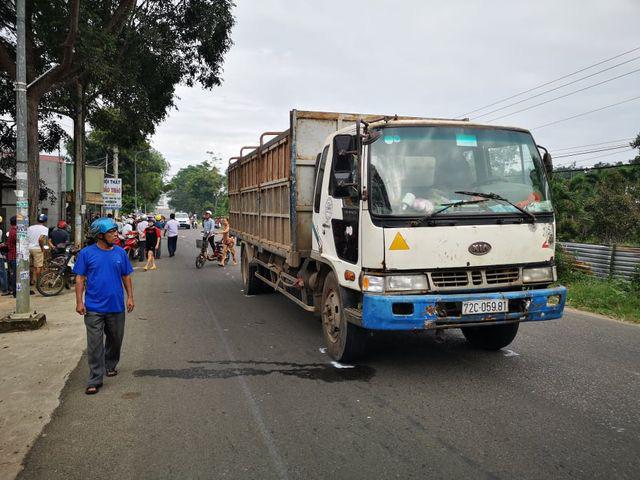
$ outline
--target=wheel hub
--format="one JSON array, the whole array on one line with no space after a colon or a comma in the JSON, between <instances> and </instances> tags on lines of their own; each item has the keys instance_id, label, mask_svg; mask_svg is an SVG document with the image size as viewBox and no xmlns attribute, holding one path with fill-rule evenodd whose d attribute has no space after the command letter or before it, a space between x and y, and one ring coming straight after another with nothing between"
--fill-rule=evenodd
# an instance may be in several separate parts
<instances>
[{"instance_id":1,"label":"wheel hub","mask_svg":"<svg viewBox=\"0 0 640 480\"><path fill-rule=\"evenodd\" d=\"M324 308L323 322L324 328L330 340L334 343L338 341L340 333L340 325L341 317L340 306L335 292L331 292L327 297L325 301Z\"/></svg>"}]
</instances>

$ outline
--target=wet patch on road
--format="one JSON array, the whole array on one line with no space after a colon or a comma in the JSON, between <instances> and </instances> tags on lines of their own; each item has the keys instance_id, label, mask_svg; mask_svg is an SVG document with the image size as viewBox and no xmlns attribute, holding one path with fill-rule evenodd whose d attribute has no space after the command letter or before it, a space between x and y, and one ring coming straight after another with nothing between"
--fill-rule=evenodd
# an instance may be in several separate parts
<instances>
[{"instance_id":1,"label":"wet patch on road","mask_svg":"<svg viewBox=\"0 0 640 480\"><path fill-rule=\"evenodd\" d=\"M220 366L228 368L207 368L203 366L181 369L158 369L138 370L133 372L134 376L141 377L175 378L180 379L226 379L236 377L256 377L276 374L295 377L307 380L315 380L330 383L352 381L369 382L375 375L375 368L363 365L355 365L349 368L337 368L331 364L319 363L302 364L289 362L231 361L189 361L190 364L204 364L214 366Z\"/></svg>"}]
</instances>

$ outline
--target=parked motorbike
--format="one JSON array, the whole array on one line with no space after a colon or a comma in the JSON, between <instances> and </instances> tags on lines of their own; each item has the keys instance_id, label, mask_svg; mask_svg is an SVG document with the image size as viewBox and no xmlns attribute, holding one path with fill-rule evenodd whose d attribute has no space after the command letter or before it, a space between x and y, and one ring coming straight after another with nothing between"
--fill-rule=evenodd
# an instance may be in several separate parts
<instances>
[{"instance_id":1,"label":"parked motorbike","mask_svg":"<svg viewBox=\"0 0 640 480\"><path fill-rule=\"evenodd\" d=\"M139 258L140 248L138 236L138 232L132 231L124 235L119 234L118 238L114 244L119 246L124 249L128 256L130 260L135 260L133 259Z\"/></svg>"},{"instance_id":2,"label":"parked motorbike","mask_svg":"<svg viewBox=\"0 0 640 480\"><path fill-rule=\"evenodd\" d=\"M211 254L208 250L210 245L209 240L209 236L205 235L203 231L203 238L196 240L196 246L200 248L200 252L196 259L195 265L198 269L202 268L207 261L213 261L220 262L222 259L222 253L223 249L222 240L214 241L215 248ZM226 261L227 263L231 256L230 252L227 250ZM209 235L214 235L213 233Z\"/></svg>"},{"instance_id":3,"label":"parked motorbike","mask_svg":"<svg viewBox=\"0 0 640 480\"><path fill-rule=\"evenodd\" d=\"M59 294L65 287L68 289L75 283L75 276L72 272L78 250L75 249L74 245L70 245L65 248L64 260L58 265L50 264L50 266L39 278L36 284L37 290L44 296L54 296Z\"/></svg>"}]
</instances>

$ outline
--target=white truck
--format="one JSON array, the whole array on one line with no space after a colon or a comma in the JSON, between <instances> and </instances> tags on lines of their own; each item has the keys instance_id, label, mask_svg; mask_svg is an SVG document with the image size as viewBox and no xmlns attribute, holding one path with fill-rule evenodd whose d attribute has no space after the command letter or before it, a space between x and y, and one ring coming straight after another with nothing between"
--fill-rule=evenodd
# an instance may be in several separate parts
<instances>
[{"instance_id":1,"label":"white truck","mask_svg":"<svg viewBox=\"0 0 640 480\"><path fill-rule=\"evenodd\" d=\"M352 361L364 352L369 331L460 329L473 346L486 349L502 349L515 338L520 322L559 319L563 314L567 289L554 285L555 220L546 176L551 174L551 158L526 129L477 124L470 121L292 110L288 131L263 133L257 146L242 147L239 157L230 158L228 173L231 227L241 246L241 271L246 295L277 290L306 310L320 314L327 351L337 361Z\"/></svg>"}]
</instances>

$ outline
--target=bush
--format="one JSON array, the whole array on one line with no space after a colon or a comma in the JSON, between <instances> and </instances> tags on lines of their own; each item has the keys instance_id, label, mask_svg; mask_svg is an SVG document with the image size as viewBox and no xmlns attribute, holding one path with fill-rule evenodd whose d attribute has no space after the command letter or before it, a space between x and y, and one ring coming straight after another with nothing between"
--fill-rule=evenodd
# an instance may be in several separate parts
<instances>
[{"instance_id":1,"label":"bush","mask_svg":"<svg viewBox=\"0 0 640 480\"><path fill-rule=\"evenodd\" d=\"M633 290L637 292L640 292L640 264L638 264L635 268L630 283Z\"/></svg>"},{"instance_id":2,"label":"bush","mask_svg":"<svg viewBox=\"0 0 640 480\"><path fill-rule=\"evenodd\" d=\"M558 243L556 246L555 259L555 263L559 280L569 281L568 280L584 277L584 273L579 270L576 266L576 259L572 254L564 250Z\"/></svg>"}]
</instances>

